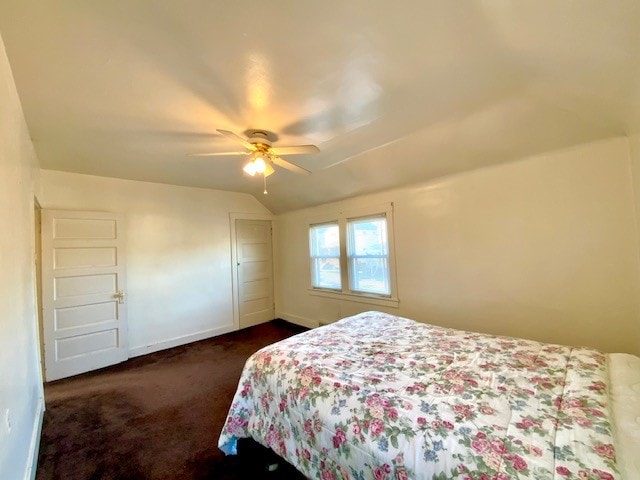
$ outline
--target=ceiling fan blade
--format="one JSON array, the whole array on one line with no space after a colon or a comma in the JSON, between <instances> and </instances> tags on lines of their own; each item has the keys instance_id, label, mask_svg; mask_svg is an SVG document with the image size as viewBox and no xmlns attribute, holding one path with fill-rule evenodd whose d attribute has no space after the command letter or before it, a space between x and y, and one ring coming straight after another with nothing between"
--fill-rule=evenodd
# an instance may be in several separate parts
<instances>
[{"instance_id":1,"label":"ceiling fan blade","mask_svg":"<svg viewBox=\"0 0 640 480\"><path fill-rule=\"evenodd\" d=\"M204 153L196 153L188 154L188 156L198 157L213 156L225 156L246 155L250 155L251 153L252 152L240 151L237 151L233 152L226 152Z\"/></svg>"},{"instance_id":2,"label":"ceiling fan blade","mask_svg":"<svg viewBox=\"0 0 640 480\"><path fill-rule=\"evenodd\" d=\"M314 145L299 145L297 146L290 146L272 147L269 151L275 155L293 155L308 154L317 153L320 151L318 147Z\"/></svg>"},{"instance_id":3,"label":"ceiling fan blade","mask_svg":"<svg viewBox=\"0 0 640 480\"><path fill-rule=\"evenodd\" d=\"M312 173L312 172L297 165L287 161L281 158L276 156L272 156L271 161L276 165L284 168L296 173L308 175Z\"/></svg>"},{"instance_id":4,"label":"ceiling fan blade","mask_svg":"<svg viewBox=\"0 0 640 480\"><path fill-rule=\"evenodd\" d=\"M233 132L219 129L217 129L218 132L223 135L235 141L240 143L244 146L252 151L256 151L256 147L245 139L234 133Z\"/></svg>"}]
</instances>

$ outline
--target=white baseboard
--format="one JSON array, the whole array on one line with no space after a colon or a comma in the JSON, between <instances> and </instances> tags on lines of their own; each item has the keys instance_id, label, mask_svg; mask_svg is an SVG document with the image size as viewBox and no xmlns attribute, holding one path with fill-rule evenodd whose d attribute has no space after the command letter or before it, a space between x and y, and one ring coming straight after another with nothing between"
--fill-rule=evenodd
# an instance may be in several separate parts
<instances>
[{"instance_id":1,"label":"white baseboard","mask_svg":"<svg viewBox=\"0 0 640 480\"><path fill-rule=\"evenodd\" d=\"M315 328L319 326L318 320L315 320L283 312L276 312L276 318L280 318L289 322L309 328Z\"/></svg>"},{"instance_id":2,"label":"white baseboard","mask_svg":"<svg viewBox=\"0 0 640 480\"><path fill-rule=\"evenodd\" d=\"M42 427L45 408L44 397L39 397L37 401L36 412L31 438L27 463L27 468L25 472L24 480L34 480L36 474L39 449Z\"/></svg>"},{"instance_id":3,"label":"white baseboard","mask_svg":"<svg viewBox=\"0 0 640 480\"><path fill-rule=\"evenodd\" d=\"M129 349L129 358L135 357L182 345L209 338L237 330L234 325L226 325L228 326L219 327L212 329L178 337L143 346L133 347Z\"/></svg>"}]
</instances>

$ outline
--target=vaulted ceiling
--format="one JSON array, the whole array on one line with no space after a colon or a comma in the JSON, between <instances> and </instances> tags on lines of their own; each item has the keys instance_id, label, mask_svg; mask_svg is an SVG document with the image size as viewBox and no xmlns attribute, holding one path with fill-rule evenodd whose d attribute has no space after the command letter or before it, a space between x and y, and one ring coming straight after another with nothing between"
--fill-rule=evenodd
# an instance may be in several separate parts
<instances>
[{"instance_id":1,"label":"vaulted ceiling","mask_svg":"<svg viewBox=\"0 0 640 480\"><path fill-rule=\"evenodd\" d=\"M0 4L0 28L37 154L43 168L122 178L248 192L276 213L378 190L414 183L593 140L626 134L631 113L629 96L640 79L640 1L609 1L389 1L379 0L270 1L221 1L93 0L79 1L3 0ZM242 157L189 157L190 153L237 150L237 146L214 131L225 128L239 133L251 128L263 128L278 133L277 145L314 143L322 153L288 158L314 172L307 178L279 168L269 179L269 195L263 196L261 179L242 176Z\"/></svg>"}]
</instances>

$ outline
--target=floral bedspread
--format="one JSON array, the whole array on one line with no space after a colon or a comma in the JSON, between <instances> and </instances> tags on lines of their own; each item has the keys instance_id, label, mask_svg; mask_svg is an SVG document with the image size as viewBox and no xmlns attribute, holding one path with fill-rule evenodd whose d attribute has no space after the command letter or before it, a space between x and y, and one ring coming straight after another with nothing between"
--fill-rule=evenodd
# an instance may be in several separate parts
<instances>
[{"instance_id":1,"label":"floral bedspread","mask_svg":"<svg viewBox=\"0 0 640 480\"><path fill-rule=\"evenodd\" d=\"M278 453L310 478L367 480L420 478L449 479L608 479L619 478L616 468L607 394L607 358L597 351L466 332L428 325L378 312L367 312L290 338L260 350L247 361L218 444L226 454L235 453L237 438L250 437Z\"/></svg>"}]
</instances>

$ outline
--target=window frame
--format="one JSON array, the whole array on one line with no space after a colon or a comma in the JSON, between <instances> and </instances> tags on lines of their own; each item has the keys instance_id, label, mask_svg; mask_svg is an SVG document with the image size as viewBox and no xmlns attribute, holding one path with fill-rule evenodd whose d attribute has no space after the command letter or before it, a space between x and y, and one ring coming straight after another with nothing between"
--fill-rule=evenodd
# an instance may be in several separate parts
<instances>
[{"instance_id":1,"label":"window frame","mask_svg":"<svg viewBox=\"0 0 640 480\"><path fill-rule=\"evenodd\" d=\"M382 306L398 308L399 302L397 291L393 212L393 202L377 206L329 213L308 219L307 226L307 235L309 239L309 249L307 253L309 258L309 291L311 295ZM351 290L351 282L349 264L350 258L347 251L348 233L348 222L353 220L384 217L386 221L387 236L389 280L390 294L378 294ZM337 223L339 231L341 290L313 286L311 246L310 232L312 227L324 224L333 224Z\"/></svg>"}]
</instances>

